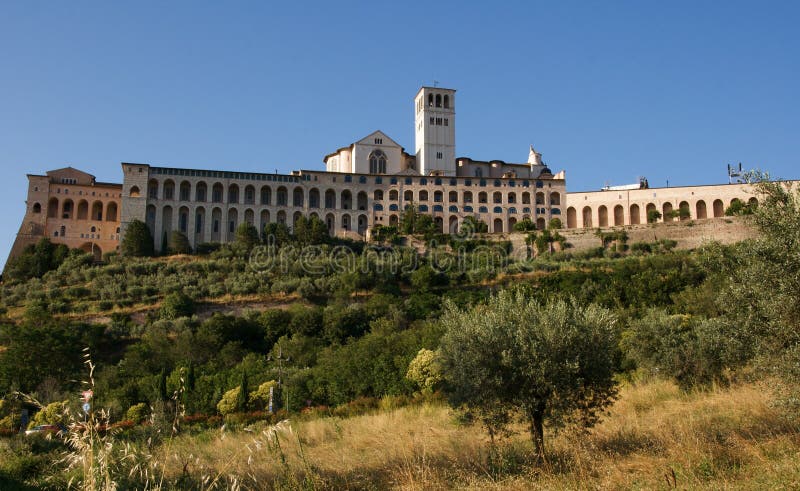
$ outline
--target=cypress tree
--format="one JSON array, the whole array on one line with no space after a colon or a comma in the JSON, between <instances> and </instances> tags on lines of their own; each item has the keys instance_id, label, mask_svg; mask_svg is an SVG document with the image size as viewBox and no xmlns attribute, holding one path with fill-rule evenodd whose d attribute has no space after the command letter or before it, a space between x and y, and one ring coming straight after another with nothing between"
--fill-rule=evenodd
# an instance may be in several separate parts
<instances>
[{"instance_id":1,"label":"cypress tree","mask_svg":"<svg viewBox=\"0 0 800 491\"><path fill-rule=\"evenodd\" d=\"M237 411L242 412L247 411L248 387L248 383L246 371L243 371L241 380L239 393L236 401Z\"/></svg>"},{"instance_id":2,"label":"cypress tree","mask_svg":"<svg viewBox=\"0 0 800 491\"><path fill-rule=\"evenodd\" d=\"M121 244L121 251L124 256L152 256L154 252L154 243L152 235L148 226L143 222L139 220L132 220L125 229L125 234Z\"/></svg>"}]
</instances>

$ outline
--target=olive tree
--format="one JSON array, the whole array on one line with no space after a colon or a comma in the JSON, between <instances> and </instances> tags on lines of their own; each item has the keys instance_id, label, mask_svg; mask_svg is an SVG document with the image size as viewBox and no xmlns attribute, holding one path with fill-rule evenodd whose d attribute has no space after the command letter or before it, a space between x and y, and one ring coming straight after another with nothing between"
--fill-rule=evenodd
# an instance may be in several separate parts
<instances>
[{"instance_id":1,"label":"olive tree","mask_svg":"<svg viewBox=\"0 0 800 491\"><path fill-rule=\"evenodd\" d=\"M445 330L440 347L445 390L452 405L465 408L478 415L491 434L504 427L512 414L520 414L527 420L535 450L540 458L544 455L544 421L554 426L577 424L587 429L598 421L600 412L614 400L617 390L614 378L614 358L617 342L615 317L606 309L593 305L587 307L561 300L541 304L517 291L504 291L490 298L487 303L468 310L459 309L447 302L441 321Z\"/></svg>"}]
</instances>

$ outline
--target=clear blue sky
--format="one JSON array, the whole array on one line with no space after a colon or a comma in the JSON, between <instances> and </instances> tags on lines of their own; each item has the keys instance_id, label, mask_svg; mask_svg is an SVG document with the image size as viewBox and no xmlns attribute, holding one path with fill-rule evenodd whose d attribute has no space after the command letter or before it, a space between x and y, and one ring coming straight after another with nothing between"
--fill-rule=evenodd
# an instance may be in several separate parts
<instances>
[{"instance_id":1,"label":"clear blue sky","mask_svg":"<svg viewBox=\"0 0 800 491\"><path fill-rule=\"evenodd\" d=\"M104 181L121 181L120 161L184 167L264 171L322 168L322 156L379 128L413 152L413 97L419 86L434 83L457 89L457 155L475 158L524 162L531 142L555 171L566 168L569 191L598 189L605 183L624 184L643 174L653 186L726 182L726 164L740 162L788 178L797 178L800 102L800 2L615 1L611 2L298 2L1 2L0 7L0 191L4 212L0 218L0 260L4 260L23 217L27 174L70 165L88 171Z\"/></svg>"}]
</instances>

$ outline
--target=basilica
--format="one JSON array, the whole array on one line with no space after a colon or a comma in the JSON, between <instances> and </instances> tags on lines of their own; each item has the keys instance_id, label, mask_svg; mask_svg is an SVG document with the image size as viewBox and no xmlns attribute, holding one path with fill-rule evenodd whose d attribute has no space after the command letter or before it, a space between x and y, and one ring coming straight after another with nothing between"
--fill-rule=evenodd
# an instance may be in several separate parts
<instances>
[{"instance_id":1,"label":"basilica","mask_svg":"<svg viewBox=\"0 0 800 491\"><path fill-rule=\"evenodd\" d=\"M330 235L366 240L375 225L397 225L402 210L409 206L431 216L442 233L456 233L467 216L486 222L490 234L511 233L516 222L529 218L540 229L558 217L565 228L611 227L646 223L649 210L664 211L662 220L672 220L671 209L691 210L681 216L697 219L720 217L732 199L754 199L748 185L693 186L678 188L638 188L566 194L565 171L553 172L542 160L541 155L530 145L526 163L509 163L499 160L478 160L456 156L456 90L437 87L421 87L413 100L415 138L413 155L382 131L376 131L323 157L325 170L297 170L287 174L175 168L138 163L121 163L122 184L97 182L92 175L70 167L50 171L43 175L28 175L29 186L26 212L10 256L43 237L96 254L115 251L128 223L139 219L151 228L157 252L163 244L161 238L175 230L185 234L193 248L202 243L233 241L237 226L245 221L260 229L274 221L292 227L297 218L316 216L326 224Z\"/></svg>"}]
</instances>

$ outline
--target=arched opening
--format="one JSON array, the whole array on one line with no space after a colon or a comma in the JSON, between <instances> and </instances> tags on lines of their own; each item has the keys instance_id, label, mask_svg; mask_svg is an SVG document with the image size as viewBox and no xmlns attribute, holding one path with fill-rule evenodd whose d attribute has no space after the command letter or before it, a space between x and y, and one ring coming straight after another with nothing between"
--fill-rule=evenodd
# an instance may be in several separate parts
<instances>
[{"instance_id":1,"label":"arched opening","mask_svg":"<svg viewBox=\"0 0 800 491\"><path fill-rule=\"evenodd\" d=\"M260 215L259 230L259 234L263 236L266 225L270 222L270 214L269 210L261 210Z\"/></svg>"},{"instance_id":2,"label":"arched opening","mask_svg":"<svg viewBox=\"0 0 800 491\"><path fill-rule=\"evenodd\" d=\"M348 190L344 190L341 194L341 208L347 210L352 209L352 193ZM349 216L348 218L348 224L349 222ZM348 228L344 230L349 230L349 228Z\"/></svg>"},{"instance_id":3,"label":"arched opening","mask_svg":"<svg viewBox=\"0 0 800 491\"><path fill-rule=\"evenodd\" d=\"M423 202L427 202L429 198L429 196L428 191L424 190L421 190L419 193L419 201Z\"/></svg>"},{"instance_id":4,"label":"arched opening","mask_svg":"<svg viewBox=\"0 0 800 491\"><path fill-rule=\"evenodd\" d=\"M479 192L478 197L479 204L480 203L487 203L488 201L488 194L485 192Z\"/></svg>"},{"instance_id":5,"label":"arched opening","mask_svg":"<svg viewBox=\"0 0 800 491\"><path fill-rule=\"evenodd\" d=\"M156 216L157 211L155 206L151 204L147 206L146 211L145 218L145 222L149 229L152 237L155 238L156 234L155 226Z\"/></svg>"},{"instance_id":6,"label":"arched opening","mask_svg":"<svg viewBox=\"0 0 800 491\"><path fill-rule=\"evenodd\" d=\"M456 191L450 191L448 194L448 202L453 203L459 202L458 201L458 192Z\"/></svg>"},{"instance_id":7,"label":"arched opening","mask_svg":"<svg viewBox=\"0 0 800 491\"><path fill-rule=\"evenodd\" d=\"M42 213L41 212L41 204L37 202L33 204L32 211L32 212L36 214Z\"/></svg>"},{"instance_id":8,"label":"arched opening","mask_svg":"<svg viewBox=\"0 0 800 491\"><path fill-rule=\"evenodd\" d=\"M433 96L434 95L430 94L428 96L428 106L431 107L433 106Z\"/></svg>"},{"instance_id":9,"label":"arched opening","mask_svg":"<svg viewBox=\"0 0 800 491\"><path fill-rule=\"evenodd\" d=\"M507 203L510 204L515 204L516 202L516 193L512 192L509 192L507 196Z\"/></svg>"},{"instance_id":10,"label":"arched opening","mask_svg":"<svg viewBox=\"0 0 800 491\"><path fill-rule=\"evenodd\" d=\"M493 203L497 204L501 204L502 202L502 193L500 192L494 192L493 195Z\"/></svg>"},{"instance_id":11,"label":"arched opening","mask_svg":"<svg viewBox=\"0 0 800 491\"><path fill-rule=\"evenodd\" d=\"M148 199L158 199L158 194L159 184L156 179L150 179L147 186L148 194Z\"/></svg>"},{"instance_id":12,"label":"arched opening","mask_svg":"<svg viewBox=\"0 0 800 491\"><path fill-rule=\"evenodd\" d=\"M438 109L438 107L442 107L442 99L441 94L436 94L435 97L435 105Z\"/></svg>"},{"instance_id":13,"label":"arched opening","mask_svg":"<svg viewBox=\"0 0 800 491\"><path fill-rule=\"evenodd\" d=\"M507 228L509 232L513 232L514 230L514 226L517 222L517 221L516 217L509 217L508 222L508 228Z\"/></svg>"},{"instance_id":14,"label":"arched opening","mask_svg":"<svg viewBox=\"0 0 800 491\"><path fill-rule=\"evenodd\" d=\"M601 205L598 209L598 227L608 227L608 213L607 209L605 205Z\"/></svg>"},{"instance_id":15,"label":"arched opening","mask_svg":"<svg viewBox=\"0 0 800 491\"><path fill-rule=\"evenodd\" d=\"M205 242L205 208L201 206L196 208L195 212L194 233L195 239L194 243L199 244Z\"/></svg>"},{"instance_id":16,"label":"arched opening","mask_svg":"<svg viewBox=\"0 0 800 491\"><path fill-rule=\"evenodd\" d=\"M366 234L368 221L367 216L362 214L358 216L357 229L358 233L362 236Z\"/></svg>"},{"instance_id":17,"label":"arched opening","mask_svg":"<svg viewBox=\"0 0 800 491\"><path fill-rule=\"evenodd\" d=\"M255 204L255 187L251 185L247 185L245 188L244 193L244 203L247 204Z\"/></svg>"},{"instance_id":18,"label":"arched opening","mask_svg":"<svg viewBox=\"0 0 800 491\"><path fill-rule=\"evenodd\" d=\"M458 220L457 216L452 215L449 217L448 224L448 230L450 234L454 234L458 233Z\"/></svg>"},{"instance_id":19,"label":"arched opening","mask_svg":"<svg viewBox=\"0 0 800 491\"><path fill-rule=\"evenodd\" d=\"M278 206L288 206L288 192L285 186L280 186L277 190L276 197L276 201Z\"/></svg>"},{"instance_id":20,"label":"arched opening","mask_svg":"<svg viewBox=\"0 0 800 491\"><path fill-rule=\"evenodd\" d=\"M244 217L244 221L250 225L256 226L255 225L255 217L254 212L253 210L249 208L245 210Z\"/></svg>"},{"instance_id":21,"label":"arched opening","mask_svg":"<svg viewBox=\"0 0 800 491\"><path fill-rule=\"evenodd\" d=\"M688 202L684 201L683 201L679 203L679 217L681 221L688 220L691 218L690 206L689 206Z\"/></svg>"},{"instance_id":22,"label":"arched opening","mask_svg":"<svg viewBox=\"0 0 800 491\"><path fill-rule=\"evenodd\" d=\"M587 206L582 209L583 228L591 228L592 226L592 211L590 207Z\"/></svg>"},{"instance_id":23,"label":"arched opening","mask_svg":"<svg viewBox=\"0 0 800 491\"><path fill-rule=\"evenodd\" d=\"M287 216L285 211L281 210L276 214L277 219L277 223L285 225L287 225Z\"/></svg>"},{"instance_id":24,"label":"arched opening","mask_svg":"<svg viewBox=\"0 0 800 491\"><path fill-rule=\"evenodd\" d=\"M719 199L715 199L713 203L713 211L714 217L720 217L724 216L724 206L723 202Z\"/></svg>"},{"instance_id":25,"label":"arched opening","mask_svg":"<svg viewBox=\"0 0 800 491\"><path fill-rule=\"evenodd\" d=\"M304 207L304 190L300 187L296 187L293 191L293 207Z\"/></svg>"},{"instance_id":26,"label":"arched opening","mask_svg":"<svg viewBox=\"0 0 800 491\"><path fill-rule=\"evenodd\" d=\"M239 189L238 185L234 184L230 184L228 190L228 203L235 204L239 204Z\"/></svg>"},{"instance_id":27,"label":"arched opening","mask_svg":"<svg viewBox=\"0 0 800 491\"><path fill-rule=\"evenodd\" d=\"M349 214L343 214L341 218L341 226L344 231L349 231L351 228L351 218Z\"/></svg>"},{"instance_id":28,"label":"arched opening","mask_svg":"<svg viewBox=\"0 0 800 491\"><path fill-rule=\"evenodd\" d=\"M117 202L109 202L106 206L106 221L113 221L111 222L117 221Z\"/></svg>"},{"instance_id":29,"label":"arched opening","mask_svg":"<svg viewBox=\"0 0 800 491\"><path fill-rule=\"evenodd\" d=\"M521 196L522 200L522 204L530 204L530 193L528 192L523 192Z\"/></svg>"},{"instance_id":30,"label":"arched opening","mask_svg":"<svg viewBox=\"0 0 800 491\"><path fill-rule=\"evenodd\" d=\"M270 187L265 185L261 187L260 192L260 205L271 205L271 196L272 192Z\"/></svg>"},{"instance_id":31,"label":"arched opening","mask_svg":"<svg viewBox=\"0 0 800 491\"><path fill-rule=\"evenodd\" d=\"M309 192L309 208L316 209L320 209L320 193L318 189L312 188Z\"/></svg>"},{"instance_id":32,"label":"arched opening","mask_svg":"<svg viewBox=\"0 0 800 491\"><path fill-rule=\"evenodd\" d=\"M384 195L383 191L379 189L380 190L375 190L373 194L373 200L376 201L381 201L384 199Z\"/></svg>"},{"instance_id":33,"label":"arched opening","mask_svg":"<svg viewBox=\"0 0 800 491\"><path fill-rule=\"evenodd\" d=\"M671 215L673 208L671 203L667 202L662 205L662 217L664 222L670 222L674 219Z\"/></svg>"},{"instance_id":34,"label":"arched opening","mask_svg":"<svg viewBox=\"0 0 800 491\"><path fill-rule=\"evenodd\" d=\"M556 192L552 192L550 195L550 205L552 206L556 206L560 205L560 193Z\"/></svg>"},{"instance_id":35,"label":"arched opening","mask_svg":"<svg viewBox=\"0 0 800 491\"><path fill-rule=\"evenodd\" d=\"M235 240L235 233L239 223L238 210L235 208L229 208L227 216L227 232L226 241L231 242Z\"/></svg>"},{"instance_id":36,"label":"arched opening","mask_svg":"<svg viewBox=\"0 0 800 491\"><path fill-rule=\"evenodd\" d=\"M298 211L293 214L292 223L292 229L294 230L296 227L298 220L302 217L302 213Z\"/></svg>"},{"instance_id":37,"label":"arched opening","mask_svg":"<svg viewBox=\"0 0 800 491\"><path fill-rule=\"evenodd\" d=\"M91 220L95 220L99 221L102 220L103 210L102 204L100 201L96 201L92 204L91 219Z\"/></svg>"},{"instance_id":38,"label":"arched opening","mask_svg":"<svg viewBox=\"0 0 800 491\"><path fill-rule=\"evenodd\" d=\"M184 206L179 209L178 216L178 230L182 233L188 236L189 216L189 209Z\"/></svg>"},{"instance_id":39,"label":"arched opening","mask_svg":"<svg viewBox=\"0 0 800 491\"><path fill-rule=\"evenodd\" d=\"M546 221L544 217L538 217L536 221L536 225L538 230L544 230L546 227Z\"/></svg>"},{"instance_id":40,"label":"arched opening","mask_svg":"<svg viewBox=\"0 0 800 491\"><path fill-rule=\"evenodd\" d=\"M80 200L78 204L77 211L77 219L85 220L88 219L88 202L85 200Z\"/></svg>"},{"instance_id":41,"label":"arched opening","mask_svg":"<svg viewBox=\"0 0 800 491\"><path fill-rule=\"evenodd\" d=\"M328 189L325 193L325 209L334 209L336 206L336 194L334 190Z\"/></svg>"},{"instance_id":42,"label":"arched opening","mask_svg":"<svg viewBox=\"0 0 800 491\"><path fill-rule=\"evenodd\" d=\"M175 185L173 180L169 179L164 182L163 190L163 194L162 198L165 200L173 200L175 193Z\"/></svg>"},{"instance_id":43,"label":"arched opening","mask_svg":"<svg viewBox=\"0 0 800 491\"><path fill-rule=\"evenodd\" d=\"M503 220L500 218L495 218L493 221L493 233L502 233L503 231Z\"/></svg>"},{"instance_id":44,"label":"arched opening","mask_svg":"<svg viewBox=\"0 0 800 491\"><path fill-rule=\"evenodd\" d=\"M465 191L463 194L463 202L466 203L472 203L473 201L473 193L470 191Z\"/></svg>"},{"instance_id":45,"label":"arched opening","mask_svg":"<svg viewBox=\"0 0 800 491\"><path fill-rule=\"evenodd\" d=\"M366 192L362 191L357 194L357 209L360 210L367 210L368 204L368 197Z\"/></svg>"},{"instance_id":46,"label":"arched opening","mask_svg":"<svg viewBox=\"0 0 800 491\"><path fill-rule=\"evenodd\" d=\"M408 203L412 202L413 200L413 192L410 190L406 190L403 195L404 197L404 201Z\"/></svg>"},{"instance_id":47,"label":"arched opening","mask_svg":"<svg viewBox=\"0 0 800 491\"><path fill-rule=\"evenodd\" d=\"M577 227L577 222L576 211L574 207L568 207L567 212L567 228L573 229Z\"/></svg>"},{"instance_id":48,"label":"arched opening","mask_svg":"<svg viewBox=\"0 0 800 491\"><path fill-rule=\"evenodd\" d=\"M61 219L69 219L73 218L74 207L72 199L65 199L61 204Z\"/></svg>"},{"instance_id":49,"label":"arched opening","mask_svg":"<svg viewBox=\"0 0 800 491\"><path fill-rule=\"evenodd\" d=\"M622 206L623 205L616 205L614 208L614 225L616 226L620 226L624 225L624 210Z\"/></svg>"},{"instance_id":50,"label":"arched opening","mask_svg":"<svg viewBox=\"0 0 800 491\"><path fill-rule=\"evenodd\" d=\"M195 201L200 202L206 202L207 198L207 184L201 181L196 184L195 197Z\"/></svg>"},{"instance_id":51,"label":"arched opening","mask_svg":"<svg viewBox=\"0 0 800 491\"><path fill-rule=\"evenodd\" d=\"M335 234L335 219L334 215L329 213L328 215L327 213L325 220L328 230L329 235L332 236Z\"/></svg>"},{"instance_id":52,"label":"arched opening","mask_svg":"<svg viewBox=\"0 0 800 491\"><path fill-rule=\"evenodd\" d=\"M449 108L450 106L450 104L449 95L444 95L444 108Z\"/></svg>"},{"instance_id":53,"label":"arched opening","mask_svg":"<svg viewBox=\"0 0 800 491\"><path fill-rule=\"evenodd\" d=\"M389 200L392 201L397 201L399 198L399 194L397 190L392 189L392 190L389 191Z\"/></svg>"},{"instance_id":54,"label":"arched opening","mask_svg":"<svg viewBox=\"0 0 800 491\"><path fill-rule=\"evenodd\" d=\"M699 219L703 219L707 218L707 209L706 204L704 200L699 200L696 204L696 218Z\"/></svg>"},{"instance_id":55,"label":"arched opening","mask_svg":"<svg viewBox=\"0 0 800 491\"><path fill-rule=\"evenodd\" d=\"M545 203L545 196L543 192L537 192L535 196L535 204L540 205L544 205Z\"/></svg>"},{"instance_id":56,"label":"arched opening","mask_svg":"<svg viewBox=\"0 0 800 491\"><path fill-rule=\"evenodd\" d=\"M648 203L646 206L646 219L647 223L651 223L657 220L651 220L652 211L653 212L657 211L656 205L652 203Z\"/></svg>"},{"instance_id":57,"label":"arched opening","mask_svg":"<svg viewBox=\"0 0 800 491\"><path fill-rule=\"evenodd\" d=\"M634 204L630 206L630 222L632 225L635 224L639 224L641 223L640 214L640 209L638 205Z\"/></svg>"},{"instance_id":58,"label":"arched opening","mask_svg":"<svg viewBox=\"0 0 800 491\"><path fill-rule=\"evenodd\" d=\"M130 188L129 192L129 196L133 198L137 198L140 197L140 191L139 187L134 185Z\"/></svg>"},{"instance_id":59,"label":"arched opening","mask_svg":"<svg viewBox=\"0 0 800 491\"><path fill-rule=\"evenodd\" d=\"M437 215L434 219L435 230L439 233L443 233L444 229L444 222L442 217Z\"/></svg>"},{"instance_id":60,"label":"arched opening","mask_svg":"<svg viewBox=\"0 0 800 491\"><path fill-rule=\"evenodd\" d=\"M752 197L748 199L748 204L754 211L756 207L757 209L758 203L758 201L756 197Z\"/></svg>"},{"instance_id":61,"label":"arched opening","mask_svg":"<svg viewBox=\"0 0 800 491\"><path fill-rule=\"evenodd\" d=\"M438 202L439 203L443 202L443 192L441 191L435 191L434 194L434 202Z\"/></svg>"},{"instance_id":62,"label":"arched opening","mask_svg":"<svg viewBox=\"0 0 800 491\"><path fill-rule=\"evenodd\" d=\"M217 203L223 203L224 186L220 183L215 183L212 188L212 202Z\"/></svg>"},{"instance_id":63,"label":"arched opening","mask_svg":"<svg viewBox=\"0 0 800 491\"><path fill-rule=\"evenodd\" d=\"M389 220L390 227L391 226L397 226L399 222L398 217L399 216L392 214L394 215L390 215Z\"/></svg>"},{"instance_id":64,"label":"arched opening","mask_svg":"<svg viewBox=\"0 0 800 491\"><path fill-rule=\"evenodd\" d=\"M102 260L102 249L96 244L92 242L88 242L81 245L80 249L85 252L92 255L94 260L98 262Z\"/></svg>"},{"instance_id":65,"label":"arched opening","mask_svg":"<svg viewBox=\"0 0 800 491\"><path fill-rule=\"evenodd\" d=\"M173 211L171 206L164 206L162 210L161 227L161 232L160 237L154 237L154 239L157 243L161 252L166 252L164 247L169 239L169 236L172 230Z\"/></svg>"},{"instance_id":66,"label":"arched opening","mask_svg":"<svg viewBox=\"0 0 800 491\"><path fill-rule=\"evenodd\" d=\"M221 240L223 223L222 225L222 212L220 208L216 207L212 211L212 223L211 242L220 242Z\"/></svg>"},{"instance_id":67,"label":"arched opening","mask_svg":"<svg viewBox=\"0 0 800 491\"><path fill-rule=\"evenodd\" d=\"M179 188L179 197L180 201L190 201L191 195L191 184L187 181L182 181Z\"/></svg>"}]
</instances>

